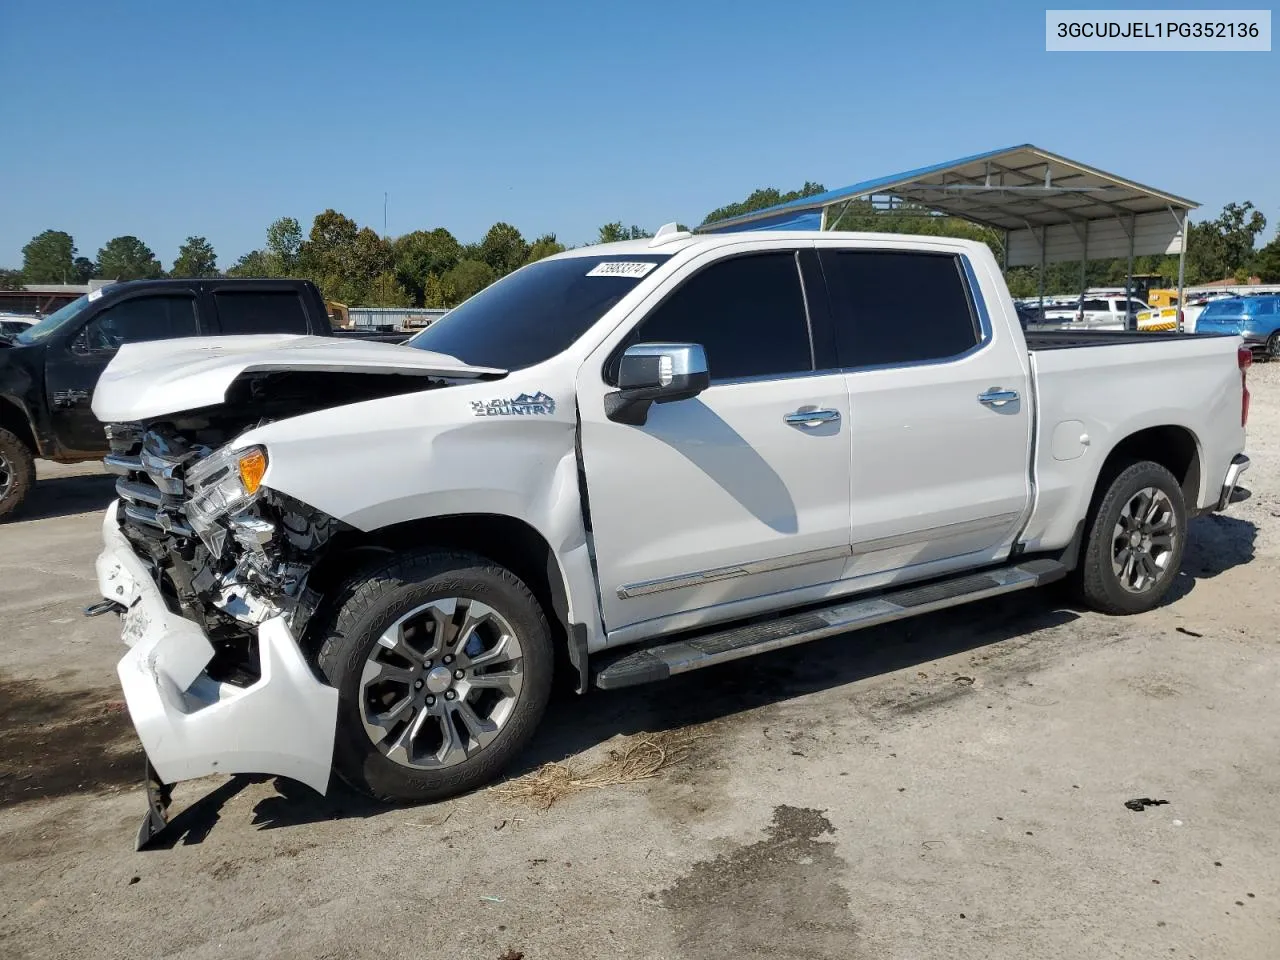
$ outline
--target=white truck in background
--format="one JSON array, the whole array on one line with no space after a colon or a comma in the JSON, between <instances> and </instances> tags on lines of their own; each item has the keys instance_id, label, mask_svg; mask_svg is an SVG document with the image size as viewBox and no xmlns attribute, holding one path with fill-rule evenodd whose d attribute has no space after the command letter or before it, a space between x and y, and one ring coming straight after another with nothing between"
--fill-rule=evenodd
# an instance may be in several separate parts
<instances>
[{"instance_id":1,"label":"white truck in background","mask_svg":"<svg viewBox=\"0 0 1280 960\"><path fill-rule=\"evenodd\" d=\"M99 381L92 408L109 427L119 496L104 516L98 612L119 611L128 649L117 671L149 764L150 812L139 843L164 825L169 783L214 773L283 774L326 792L334 774L375 798L407 802L444 797L491 781L526 744L542 716L558 668L582 690L640 684L778 647L807 655L800 643L1069 577L1085 604L1113 615L1146 611L1162 601L1178 570L1191 516L1227 507L1243 470L1248 395L1239 338L1148 334L1023 333L997 264L984 244L935 237L771 232L693 236L669 226L651 239L575 249L516 270L401 346L283 335L174 341L125 346Z\"/></svg>"}]
</instances>

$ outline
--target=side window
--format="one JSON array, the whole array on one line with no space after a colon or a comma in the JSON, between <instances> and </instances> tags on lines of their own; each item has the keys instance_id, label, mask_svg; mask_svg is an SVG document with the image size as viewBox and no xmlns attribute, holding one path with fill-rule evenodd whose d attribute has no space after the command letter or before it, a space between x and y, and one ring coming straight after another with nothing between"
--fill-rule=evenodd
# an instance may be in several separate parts
<instances>
[{"instance_id":1,"label":"side window","mask_svg":"<svg viewBox=\"0 0 1280 960\"><path fill-rule=\"evenodd\" d=\"M1110 312L1109 306L1107 301L1098 299L1085 299L1082 308L1085 312Z\"/></svg>"},{"instance_id":2,"label":"side window","mask_svg":"<svg viewBox=\"0 0 1280 960\"><path fill-rule=\"evenodd\" d=\"M629 338L627 343L654 342L698 343L704 347L713 381L761 376L779 376L813 370L809 329L796 255L792 251L749 255L715 263L690 278L655 309Z\"/></svg>"},{"instance_id":3,"label":"side window","mask_svg":"<svg viewBox=\"0 0 1280 960\"><path fill-rule=\"evenodd\" d=\"M138 297L110 306L93 318L86 326L82 336L84 347L91 351L113 351L126 343L196 336L200 333L197 324L194 298L186 295Z\"/></svg>"},{"instance_id":4,"label":"side window","mask_svg":"<svg viewBox=\"0 0 1280 960\"><path fill-rule=\"evenodd\" d=\"M229 291L216 291L214 297L222 334L287 333L305 334L309 332L307 318L299 295L292 291Z\"/></svg>"},{"instance_id":5,"label":"side window","mask_svg":"<svg viewBox=\"0 0 1280 960\"><path fill-rule=\"evenodd\" d=\"M949 254L879 251L823 251L823 268L836 296L837 349L842 368L943 360L963 354L981 341L980 331L958 258Z\"/></svg>"}]
</instances>

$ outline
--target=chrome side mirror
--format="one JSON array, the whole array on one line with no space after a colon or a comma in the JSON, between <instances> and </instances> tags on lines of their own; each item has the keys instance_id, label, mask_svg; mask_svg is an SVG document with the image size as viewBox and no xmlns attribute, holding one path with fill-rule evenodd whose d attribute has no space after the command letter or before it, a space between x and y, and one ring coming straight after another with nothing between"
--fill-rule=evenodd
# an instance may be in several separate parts
<instances>
[{"instance_id":1,"label":"chrome side mirror","mask_svg":"<svg viewBox=\"0 0 1280 960\"><path fill-rule=\"evenodd\" d=\"M646 343L629 346L621 357L618 374L618 391L605 396L606 414L612 421L640 426L646 422L648 410L652 403L665 403L694 398L710 385L709 370L703 346L695 344Z\"/></svg>"}]
</instances>

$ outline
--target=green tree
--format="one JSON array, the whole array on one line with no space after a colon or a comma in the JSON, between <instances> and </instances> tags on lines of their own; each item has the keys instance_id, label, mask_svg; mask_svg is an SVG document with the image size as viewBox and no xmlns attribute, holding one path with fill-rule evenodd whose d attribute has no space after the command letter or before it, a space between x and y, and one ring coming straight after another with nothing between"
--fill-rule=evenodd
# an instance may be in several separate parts
<instances>
[{"instance_id":1,"label":"green tree","mask_svg":"<svg viewBox=\"0 0 1280 960\"><path fill-rule=\"evenodd\" d=\"M241 278L259 278L272 276L268 255L262 250L252 250L239 258L234 266L227 270L227 276Z\"/></svg>"},{"instance_id":2,"label":"green tree","mask_svg":"<svg viewBox=\"0 0 1280 960\"><path fill-rule=\"evenodd\" d=\"M303 236L300 224L294 217L281 217L271 223L267 229L265 251L267 259L267 266L273 276L288 277L295 276L299 269L299 257L303 242Z\"/></svg>"},{"instance_id":3,"label":"green tree","mask_svg":"<svg viewBox=\"0 0 1280 960\"><path fill-rule=\"evenodd\" d=\"M116 280L153 279L161 277L164 271L151 249L137 237L129 235L112 238L99 250L97 258L99 273L104 278Z\"/></svg>"},{"instance_id":4,"label":"green tree","mask_svg":"<svg viewBox=\"0 0 1280 960\"><path fill-rule=\"evenodd\" d=\"M1254 255L1253 247L1257 237L1265 228L1267 218L1259 211L1255 210L1251 202L1228 203L1218 217L1213 220L1189 225L1187 233L1186 268L1186 282L1192 284L1234 277L1239 272L1245 270Z\"/></svg>"},{"instance_id":5,"label":"green tree","mask_svg":"<svg viewBox=\"0 0 1280 960\"><path fill-rule=\"evenodd\" d=\"M371 283L366 302L369 306L382 307L408 307L413 305L413 298L401 285L392 271L384 271L376 276Z\"/></svg>"},{"instance_id":6,"label":"green tree","mask_svg":"<svg viewBox=\"0 0 1280 960\"><path fill-rule=\"evenodd\" d=\"M413 295L415 303L425 303L427 281L432 274L438 278L458 263L462 256L461 246L452 233L442 227L429 231L415 231L397 238L392 244L393 269L400 284Z\"/></svg>"},{"instance_id":7,"label":"green tree","mask_svg":"<svg viewBox=\"0 0 1280 960\"><path fill-rule=\"evenodd\" d=\"M646 238L653 235L635 224L625 228L620 221L616 221L600 226L598 233L598 243L607 243Z\"/></svg>"},{"instance_id":8,"label":"green tree","mask_svg":"<svg viewBox=\"0 0 1280 960\"><path fill-rule=\"evenodd\" d=\"M73 283L85 284L97 274L97 264L87 257L77 256L73 262Z\"/></svg>"},{"instance_id":9,"label":"green tree","mask_svg":"<svg viewBox=\"0 0 1280 960\"><path fill-rule=\"evenodd\" d=\"M74 259L77 251L71 235L63 231L49 229L35 236L22 248L23 260L22 274L26 283L72 283L75 277Z\"/></svg>"},{"instance_id":10,"label":"green tree","mask_svg":"<svg viewBox=\"0 0 1280 960\"><path fill-rule=\"evenodd\" d=\"M558 241L554 233L548 233L536 239L530 247L525 263L532 263L565 250L565 246Z\"/></svg>"},{"instance_id":11,"label":"green tree","mask_svg":"<svg viewBox=\"0 0 1280 960\"><path fill-rule=\"evenodd\" d=\"M1258 276L1263 283L1280 283L1280 232L1278 232L1277 237L1258 251L1253 258L1251 266L1252 272Z\"/></svg>"},{"instance_id":12,"label":"green tree","mask_svg":"<svg viewBox=\"0 0 1280 960\"><path fill-rule=\"evenodd\" d=\"M366 301L377 276L391 267L391 245L370 228L361 228L352 220L330 208L316 216L307 240L301 244L298 256L301 272L318 283L327 298L351 305L357 305Z\"/></svg>"},{"instance_id":13,"label":"green tree","mask_svg":"<svg viewBox=\"0 0 1280 960\"><path fill-rule=\"evenodd\" d=\"M524 240L518 229L506 222L498 222L491 227L480 244L481 259L491 267L497 276L502 276L512 271L525 263L529 252L529 246Z\"/></svg>"},{"instance_id":14,"label":"green tree","mask_svg":"<svg viewBox=\"0 0 1280 960\"><path fill-rule=\"evenodd\" d=\"M189 236L179 250L170 275L176 277L216 277L220 275L217 267L215 250L206 238L197 236Z\"/></svg>"},{"instance_id":15,"label":"green tree","mask_svg":"<svg viewBox=\"0 0 1280 960\"><path fill-rule=\"evenodd\" d=\"M12 269L0 268L0 290L17 290L22 288L23 284L23 278L22 271Z\"/></svg>"},{"instance_id":16,"label":"green tree","mask_svg":"<svg viewBox=\"0 0 1280 960\"><path fill-rule=\"evenodd\" d=\"M807 181L800 189L783 193L772 187L754 190L743 202L734 203L715 209L704 218L703 224L712 223L779 204L825 192L825 187L821 184Z\"/></svg>"},{"instance_id":17,"label":"green tree","mask_svg":"<svg viewBox=\"0 0 1280 960\"><path fill-rule=\"evenodd\" d=\"M437 309L448 308L456 304L456 294L449 280L433 274L429 274L424 285L423 307Z\"/></svg>"},{"instance_id":18,"label":"green tree","mask_svg":"<svg viewBox=\"0 0 1280 960\"><path fill-rule=\"evenodd\" d=\"M450 307L464 301L496 280L497 274L493 267L483 260L462 260L444 275L442 279L452 293Z\"/></svg>"}]
</instances>

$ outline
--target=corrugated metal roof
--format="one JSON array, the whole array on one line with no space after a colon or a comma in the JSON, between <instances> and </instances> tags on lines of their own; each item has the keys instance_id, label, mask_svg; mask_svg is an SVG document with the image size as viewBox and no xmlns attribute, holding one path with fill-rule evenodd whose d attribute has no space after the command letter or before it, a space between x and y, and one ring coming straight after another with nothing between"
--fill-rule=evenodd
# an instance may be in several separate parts
<instances>
[{"instance_id":1,"label":"corrugated metal roof","mask_svg":"<svg viewBox=\"0 0 1280 960\"><path fill-rule=\"evenodd\" d=\"M1085 222L1174 209L1183 211L1199 207L1198 203L1115 175L1025 143L869 180L699 227L703 233L723 230L791 227L813 218L798 215L821 211L849 201L884 195L896 197L944 214L1003 229L1014 230Z\"/></svg>"}]
</instances>

